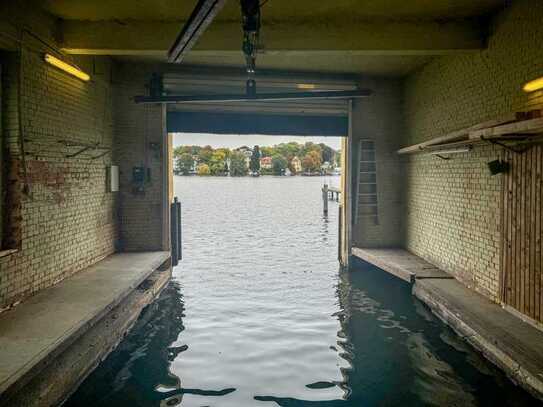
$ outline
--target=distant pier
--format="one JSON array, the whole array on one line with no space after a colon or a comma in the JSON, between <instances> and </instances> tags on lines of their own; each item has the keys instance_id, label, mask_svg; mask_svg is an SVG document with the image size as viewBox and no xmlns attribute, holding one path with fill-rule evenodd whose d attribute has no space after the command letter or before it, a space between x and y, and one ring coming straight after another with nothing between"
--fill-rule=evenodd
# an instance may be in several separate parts
<instances>
[{"instance_id":1,"label":"distant pier","mask_svg":"<svg viewBox=\"0 0 543 407\"><path fill-rule=\"evenodd\" d=\"M322 188L323 208L324 215L328 213L328 202L329 200L339 202L339 197L341 192L342 192L340 188L335 187L331 187L326 184L324 184Z\"/></svg>"}]
</instances>

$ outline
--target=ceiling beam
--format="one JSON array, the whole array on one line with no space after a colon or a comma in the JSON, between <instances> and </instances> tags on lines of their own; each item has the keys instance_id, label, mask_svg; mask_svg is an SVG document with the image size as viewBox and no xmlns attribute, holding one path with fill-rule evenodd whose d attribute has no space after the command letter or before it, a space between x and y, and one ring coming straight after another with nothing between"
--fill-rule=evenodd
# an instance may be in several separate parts
<instances>
[{"instance_id":1,"label":"ceiling beam","mask_svg":"<svg viewBox=\"0 0 543 407\"><path fill-rule=\"evenodd\" d=\"M257 134L268 135L286 135L324 136L345 137L348 133L348 120L347 115L333 117L316 115L300 115L270 114L266 112L236 112L232 113L194 112L173 112L167 113L167 132L205 133L220 134L244 134L253 135Z\"/></svg>"},{"instance_id":2,"label":"ceiling beam","mask_svg":"<svg viewBox=\"0 0 543 407\"><path fill-rule=\"evenodd\" d=\"M227 0L199 0L196 6L188 20L170 48L168 55L168 62L180 63L186 54L190 51L225 4Z\"/></svg>"},{"instance_id":3,"label":"ceiling beam","mask_svg":"<svg viewBox=\"0 0 543 407\"><path fill-rule=\"evenodd\" d=\"M303 53L320 52L343 52L368 55L438 55L479 50L485 47L485 25L475 20L463 20L444 22L406 21L362 21L358 22L340 21L305 21L266 21L262 27L263 49L264 53L285 52ZM128 22L124 23L108 21L94 22L66 20L61 23L63 39L63 48L66 52L75 54L112 55L145 55L166 56L172 40L177 34L180 22ZM216 21L205 32L191 54L198 52L218 55L222 52L229 53L241 53L242 34L239 21Z\"/></svg>"}]
</instances>

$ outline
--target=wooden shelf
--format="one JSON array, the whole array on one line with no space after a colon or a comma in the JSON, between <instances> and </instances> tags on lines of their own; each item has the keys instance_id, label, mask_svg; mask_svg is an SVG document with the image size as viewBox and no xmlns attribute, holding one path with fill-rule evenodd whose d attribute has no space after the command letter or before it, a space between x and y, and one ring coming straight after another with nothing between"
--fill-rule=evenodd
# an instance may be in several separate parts
<instances>
[{"instance_id":1,"label":"wooden shelf","mask_svg":"<svg viewBox=\"0 0 543 407\"><path fill-rule=\"evenodd\" d=\"M469 146L491 142L518 142L530 140L543 134L543 110L535 110L528 112L520 112L508 115L502 118L482 123L449 133L443 136L437 137L425 142L403 148L397 151L398 154L404 154L434 152L454 148Z\"/></svg>"}]
</instances>

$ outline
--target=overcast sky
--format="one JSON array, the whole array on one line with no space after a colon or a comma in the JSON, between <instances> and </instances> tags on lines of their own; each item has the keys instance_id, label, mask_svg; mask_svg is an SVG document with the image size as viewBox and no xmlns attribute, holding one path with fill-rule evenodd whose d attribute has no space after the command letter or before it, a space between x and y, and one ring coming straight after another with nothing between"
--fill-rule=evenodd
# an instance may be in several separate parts
<instances>
[{"instance_id":1,"label":"overcast sky","mask_svg":"<svg viewBox=\"0 0 543 407\"><path fill-rule=\"evenodd\" d=\"M303 143L310 141L316 143L324 143L336 150L340 149L341 145L341 137L312 137L290 136L274 136L252 135L227 135L209 134L187 133L174 133L173 142L174 147L181 145L197 145L202 146L209 145L215 148L223 147L230 148L236 148L245 145L251 147L255 145L264 146L271 146L286 142L295 141L299 143Z\"/></svg>"}]
</instances>

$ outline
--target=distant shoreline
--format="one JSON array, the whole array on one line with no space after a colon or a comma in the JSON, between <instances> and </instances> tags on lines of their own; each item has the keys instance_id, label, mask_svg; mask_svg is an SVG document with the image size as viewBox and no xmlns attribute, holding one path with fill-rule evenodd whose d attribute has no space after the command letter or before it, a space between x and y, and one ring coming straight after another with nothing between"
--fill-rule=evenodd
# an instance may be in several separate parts
<instances>
[{"instance_id":1,"label":"distant shoreline","mask_svg":"<svg viewBox=\"0 0 543 407\"><path fill-rule=\"evenodd\" d=\"M323 174L305 175L299 174L301 175L282 175L266 174L262 174L258 176L244 175L240 176L218 175L207 175L189 174L185 175L181 174L174 174L174 176L181 177L186 177L191 178L195 177L204 178L254 178L267 177L286 178L309 177L341 177L341 174Z\"/></svg>"}]
</instances>

